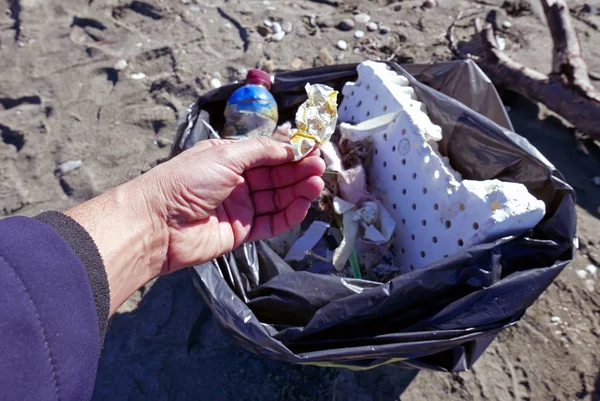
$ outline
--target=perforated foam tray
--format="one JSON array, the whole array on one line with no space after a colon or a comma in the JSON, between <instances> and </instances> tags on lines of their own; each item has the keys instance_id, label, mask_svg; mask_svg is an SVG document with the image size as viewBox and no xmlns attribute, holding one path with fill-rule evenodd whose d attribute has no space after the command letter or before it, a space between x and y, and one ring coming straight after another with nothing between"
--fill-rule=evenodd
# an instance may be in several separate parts
<instances>
[{"instance_id":1,"label":"perforated foam tray","mask_svg":"<svg viewBox=\"0 0 600 401\"><path fill-rule=\"evenodd\" d=\"M545 204L532 196L522 184L492 180L484 181L462 180L459 173L453 170L448 160L439 153L437 143L442 137L441 128L431 122L424 107L418 100L407 79L390 70L385 64L367 61L358 66L359 79L355 82L347 83L343 89L344 99L339 108L342 135L352 141L371 137L375 146L372 166L369 172L370 188L396 220L394 247L397 265L404 271L410 271L440 260L470 246L486 242L503 236L519 234L532 228L544 217Z\"/></svg>"}]
</instances>

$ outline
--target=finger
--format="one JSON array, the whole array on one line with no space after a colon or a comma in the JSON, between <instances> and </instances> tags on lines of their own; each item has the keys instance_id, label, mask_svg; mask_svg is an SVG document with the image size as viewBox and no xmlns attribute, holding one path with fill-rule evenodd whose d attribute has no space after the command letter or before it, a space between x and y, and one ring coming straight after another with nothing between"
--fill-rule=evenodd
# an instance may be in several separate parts
<instances>
[{"instance_id":1,"label":"finger","mask_svg":"<svg viewBox=\"0 0 600 401\"><path fill-rule=\"evenodd\" d=\"M275 167L263 167L250 170L246 172L245 177L251 191L260 191L286 187L311 176L321 176L324 172L326 167L324 162L318 155L305 158L298 162L292 163L287 163L283 165Z\"/></svg>"},{"instance_id":2,"label":"finger","mask_svg":"<svg viewBox=\"0 0 600 401\"><path fill-rule=\"evenodd\" d=\"M255 218L251 232L248 241L255 241L269 238L277 236L300 224L306 216L311 205L311 201L305 198L297 198L286 209L275 214L259 216Z\"/></svg>"},{"instance_id":3,"label":"finger","mask_svg":"<svg viewBox=\"0 0 600 401\"><path fill-rule=\"evenodd\" d=\"M312 176L291 186L274 190L269 190L252 193L256 215L271 214L278 212L285 209L297 199L303 197L312 200L319 196L324 187L324 182L319 176Z\"/></svg>"},{"instance_id":4,"label":"finger","mask_svg":"<svg viewBox=\"0 0 600 401\"><path fill-rule=\"evenodd\" d=\"M219 148L218 154L215 154L216 161L231 169L236 173L241 174L250 169L265 166L276 166L293 161L294 156L290 145L275 141L265 137L258 137L251 139L238 141Z\"/></svg>"}]
</instances>

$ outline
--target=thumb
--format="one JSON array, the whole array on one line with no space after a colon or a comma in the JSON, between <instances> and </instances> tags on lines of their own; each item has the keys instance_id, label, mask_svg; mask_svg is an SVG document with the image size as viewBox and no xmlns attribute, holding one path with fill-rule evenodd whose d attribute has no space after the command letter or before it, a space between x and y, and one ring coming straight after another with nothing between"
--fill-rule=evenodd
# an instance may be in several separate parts
<instances>
[{"instance_id":1,"label":"thumb","mask_svg":"<svg viewBox=\"0 0 600 401\"><path fill-rule=\"evenodd\" d=\"M256 137L256 138L240 141L221 147L215 148L227 153L219 155L227 162L227 166L235 171L236 173L241 174L247 170L259 167L267 166L275 166L294 161L294 156L293 151L290 145L264 137Z\"/></svg>"}]
</instances>

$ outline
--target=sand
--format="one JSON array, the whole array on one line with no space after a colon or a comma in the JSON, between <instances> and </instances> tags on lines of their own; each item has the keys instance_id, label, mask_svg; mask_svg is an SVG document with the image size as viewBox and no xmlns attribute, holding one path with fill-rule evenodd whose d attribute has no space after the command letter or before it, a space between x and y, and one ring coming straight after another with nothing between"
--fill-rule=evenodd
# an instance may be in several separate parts
<instances>
[{"instance_id":1,"label":"sand","mask_svg":"<svg viewBox=\"0 0 600 401\"><path fill-rule=\"evenodd\" d=\"M423 10L420 1L370 1L202 0L142 1L8 0L0 24L0 215L34 215L44 210L65 209L146 171L168 156L176 120L197 96L209 90L215 78L224 83L243 75L245 69L257 66L278 71L380 58L406 62L432 62L451 59L444 37L454 15L465 8L484 16L491 8L498 11L498 21L512 21L507 50L517 59L546 73L549 69L551 42L538 8L508 16L501 0L486 0L487 6L466 1L438 0L439 7ZM94 400L441 400L600 400L600 280L589 276L584 280L576 273L600 258L600 189L591 179L600 175L600 152L595 144L576 141L573 130L532 103L510 94L504 94L516 131L530 139L562 172L578 192L579 235L583 250L526 314L518 325L502 333L470 372L455 374L408 371L385 367L366 372L294 366L257 357L236 346L220 332L186 271L158 280L135 294L113 319L100 362ZM360 24L356 26L367 34L360 40L333 27L344 18L352 18L354 10L367 13L375 23L389 27L390 33L370 32ZM600 73L600 33L588 24L574 20L591 70ZM252 28L269 18L291 22L294 29L279 42L270 42ZM81 159L82 167L59 178L53 172L61 163ZM457 30L460 40L469 40L470 26ZM339 40L348 41L349 49L342 52L336 45ZM192 326L199 316L204 319L191 336ZM586 16L590 21L600 24L600 16ZM552 323L553 316L560 316L560 323Z\"/></svg>"}]
</instances>

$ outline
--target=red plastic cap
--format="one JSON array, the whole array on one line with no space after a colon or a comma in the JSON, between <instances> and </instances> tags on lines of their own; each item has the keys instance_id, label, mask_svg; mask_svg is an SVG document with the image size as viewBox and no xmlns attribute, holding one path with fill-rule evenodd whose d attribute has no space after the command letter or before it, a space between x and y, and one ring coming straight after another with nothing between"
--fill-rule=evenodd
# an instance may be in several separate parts
<instances>
[{"instance_id":1,"label":"red plastic cap","mask_svg":"<svg viewBox=\"0 0 600 401\"><path fill-rule=\"evenodd\" d=\"M271 78L270 74L266 72L259 69L252 69L248 71L246 79L246 84L255 84L262 85L269 89L271 88Z\"/></svg>"}]
</instances>

